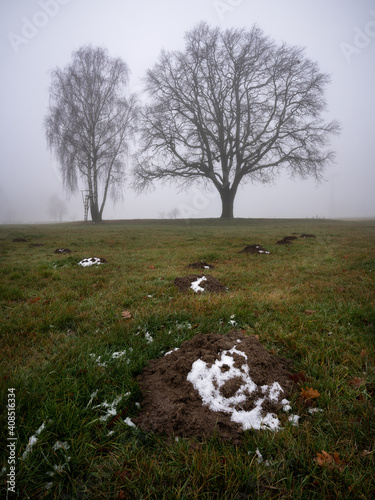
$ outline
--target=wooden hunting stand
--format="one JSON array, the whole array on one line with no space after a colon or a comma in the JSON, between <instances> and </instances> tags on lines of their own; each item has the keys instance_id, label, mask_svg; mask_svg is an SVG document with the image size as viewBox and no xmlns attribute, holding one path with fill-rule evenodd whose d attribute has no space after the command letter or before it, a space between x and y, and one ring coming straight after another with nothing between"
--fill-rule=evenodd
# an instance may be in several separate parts
<instances>
[{"instance_id":1,"label":"wooden hunting stand","mask_svg":"<svg viewBox=\"0 0 375 500\"><path fill-rule=\"evenodd\" d=\"M84 207L84 221L87 222L88 216L88 212L90 204L90 200L92 196L89 190L81 190Z\"/></svg>"}]
</instances>

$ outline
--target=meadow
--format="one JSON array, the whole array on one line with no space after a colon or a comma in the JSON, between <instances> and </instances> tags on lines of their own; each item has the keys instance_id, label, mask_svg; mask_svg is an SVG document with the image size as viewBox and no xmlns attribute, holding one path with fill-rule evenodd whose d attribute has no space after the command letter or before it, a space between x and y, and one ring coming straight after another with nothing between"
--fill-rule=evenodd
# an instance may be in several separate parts
<instances>
[{"instance_id":1,"label":"meadow","mask_svg":"<svg viewBox=\"0 0 375 500\"><path fill-rule=\"evenodd\" d=\"M347 498L370 499L375 497L375 305L374 286L375 264L375 221L236 219L231 222L212 220L111 221L98 225L80 223L0 226L1 452L0 496L5 499L12 465L18 498L95 499L325 499ZM150 360L158 358L199 333L227 333L235 328L258 339L270 353L292 360L294 376L293 413L300 416L297 426L287 421L280 431L246 430L242 446L221 441L218 437L207 439L159 436L130 425L142 406L142 395L136 379ZM227 293L209 294L182 293L172 281L192 273L186 266L201 259L216 266L209 272L228 288ZM277 240L293 233L315 234L315 238L298 238L289 245L276 245ZM255 255L238 253L247 245L262 244L271 254ZM77 262L90 257L105 258L104 264L82 268ZM311 388L316 411L310 414L305 395ZM54 254L57 248L70 248L71 254ZM15 443L14 455L8 443Z\"/></svg>"}]
</instances>

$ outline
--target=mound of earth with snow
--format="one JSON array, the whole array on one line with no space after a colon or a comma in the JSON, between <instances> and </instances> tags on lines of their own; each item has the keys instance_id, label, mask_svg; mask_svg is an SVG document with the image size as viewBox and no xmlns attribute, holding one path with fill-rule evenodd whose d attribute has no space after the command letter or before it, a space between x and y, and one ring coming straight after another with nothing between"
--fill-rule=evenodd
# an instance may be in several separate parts
<instances>
[{"instance_id":1,"label":"mound of earth with snow","mask_svg":"<svg viewBox=\"0 0 375 500\"><path fill-rule=\"evenodd\" d=\"M187 291L190 289L197 293L212 292L223 292L227 291L227 287L222 284L222 283L212 276L207 274L208 275L191 275L183 277L179 277L175 278L174 283L179 289L181 291Z\"/></svg>"},{"instance_id":2,"label":"mound of earth with snow","mask_svg":"<svg viewBox=\"0 0 375 500\"><path fill-rule=\"evenodd\" d=\"M269 254L270 252L260 245L256 244L251 245L245 246L243 250L238 253L241 253L260 254Z\"/></svg>"},{"instance_id":3,"label":"mound of earth with snow","mask_svg":"<svg viewBox=\"0 0 375 500\"><path fill-rule=\"evenodd\" d=\"M188 265L188 268L199 269L214 269L214 266L203 261L198 261Z\"/></svg>"},{"instance_id":4,"label":"mound of earth with snow","mask_svg":"<svg viewBox=\"0 0 375 500\"><path fill-rule=\"evenodd\" d=\"M142 412L132 420L136 425L145 430L169 436L194 437L210 437L215 433L223 439L236 444L240 443L245 429L270 429L276 431L280 426L279 414L290 410L288 398L292 384L289 374L289 362L273 356L266 350L254 336L245 337L241 332L233 331L227 335L217 334L199 334L190 340L183 343L180 348L169 352L163 358L150 361L149 365L137 379L143 395Z\"/></svg>"},{"instance_id":5,"label":"mound of earth with snow","mask_svg":"<svg viewBox=\"0 0 375 500\"><path fill-rule=\"evenodd\" d=\"M99 265L107 262L106 259L102 258L93 257L91 258L86 258L81 260L78 264L83 267L86 267L94 265Z\"/></svg>"},{"instance_id":6,"label":"mound of earth with snow","mask_svg":"<svg viewBox=\"0 0 375 500\"><path fill-rule=\"evenodd\" d=\"M53 252L56 254L62 254L71 253L71 250L68 248L58 248Z\"/></svg>"}]
</instances>

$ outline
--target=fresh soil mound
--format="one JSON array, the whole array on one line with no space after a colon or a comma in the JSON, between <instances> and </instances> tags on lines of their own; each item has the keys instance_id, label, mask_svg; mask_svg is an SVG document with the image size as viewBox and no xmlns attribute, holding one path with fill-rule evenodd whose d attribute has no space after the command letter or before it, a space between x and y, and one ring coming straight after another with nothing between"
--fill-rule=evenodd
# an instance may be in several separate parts
<instances>
[{"instance_id":1,"label":"fresh soil mound","mask_svg":"<svg viewBox=\"0 0 375 500\"><path fill-rule=\"evenodd\" d=\"M299 237L302 238L315 238L317 237L313 234L303 234Z\"/></svg>"},{"instance_id":2,"label":"fresh soil mound","mask_svg":"<svg viewBox=\"0 0 375 500\"><path fill-rule=\"evenodd\" d=\"M59 248L54 251L55 254L62 254L71 253L71 250L68 248Z\"/></svg>"},{"instance_id":3,"label":"fresh soil mound","mask_svg":"<svg viewBox=\"0 0 375 500\"><path fill-rule=\"evenodd\" d=\"M203 261L197 261L187 266L188 268L199 269L214 269L215 266L214 266Z\"/></svg>"},{"instance_id":4,"label":"fresh soil mound","mask_svg":"<svg viewBox=\"0 0 375 500\"><path fill-rule=\"evenodd\" d=\"M282 239L285 240L287 240L292 241L298 239L298 237L294 235L290 235L292 236L286 236Z\"/></svg>"},{"instance_id":5,"label":"fresh soil mound","mask_svg":"<svg viewBox=\"0 0 375 500\"><path fill-rule=\"evenodd\" d=\"M281 245L287 245L292 244L292 241L289 239L284 238L276 242L276 244Z\"/></svg>"},{"instance_id":6,"label":"fresh soil mound","mask_svg":"<svg viewBox=\"0 0 375 500\"><path fill-rule=\"evenodd\" d=\"M42 247L45 245L42 243L31 243L30 242L29 247L33 248Z\"/></svg>"},{"instance_id":7,"label":"fresh soil mound","mask_svg":"<svg viewBox=\"0 0 375 500\"><path fill-rule=\"evenodd\" d=\"M209 437L216 433L223 439L239 445L245 429L270 429L277 430L280 423L276 415L282 410L288 411L286 399L290 393L292 384L289 374L290 362L273 356L267 351L254 336L245 337L240 331L233 331L227 335L217 334L199 334L182 344L180 349L168 352L163 358L150 361L149 365L137 379L143 395L142 410L140 414L132 419L135 424L144 430L169 436L194 437Z\"/></svg>"},{"instance_id":8,"label":"fresh soil mound","mask_svg":"<svg viewBox=\"0 0 375 500\"><path fill-rule=\"evenodd\" d=\"M188 276L175 278L174 283L179 289L181 291L185 292L191 289L197 293L210 292L214 292L218 293L227 291L227 287L226 287L219 281L211 275L190 275Z\"/></svg>"},{"instance_id":9,"label":"fresh soil mound","mask_svg":"<svg viewBox=\"0 0 375 500\"><path fill-rule=\"evenodd\" d=\"M239 252L240 253L260 254L269 254L270 252L260 245L256 244L252 244L254 245L245 246L244 249Z\"/></svg>"}]
</instances>

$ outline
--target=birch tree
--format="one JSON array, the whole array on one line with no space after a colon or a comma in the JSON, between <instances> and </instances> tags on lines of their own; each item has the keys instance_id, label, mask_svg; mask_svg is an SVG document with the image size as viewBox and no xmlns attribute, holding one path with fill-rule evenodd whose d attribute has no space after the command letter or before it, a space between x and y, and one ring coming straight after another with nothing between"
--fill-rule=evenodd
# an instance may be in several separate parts
<instances>
[{"instance_id":1,"label":"birch tree","mask_svg":"<svg viewBox=\"0 0 375 500\"><path fill-rule=\"evenodd\" d=\"M66 189L72 193L78 189L79 179L83 180L84 188L88 191L92 221L97 223L102 221L103 211L109 195L116 201L121 189L124 178L129 142L135 131L137 112L136 97L127 93L129 71L125 62L118 58L111 58L106 49L83 46L73 54L72 63L62 69L57 68L52 71L50 90L50 103L45 122L45 129L48 147L54 152L59 163Z\"/></svg>"}]
</instances>

